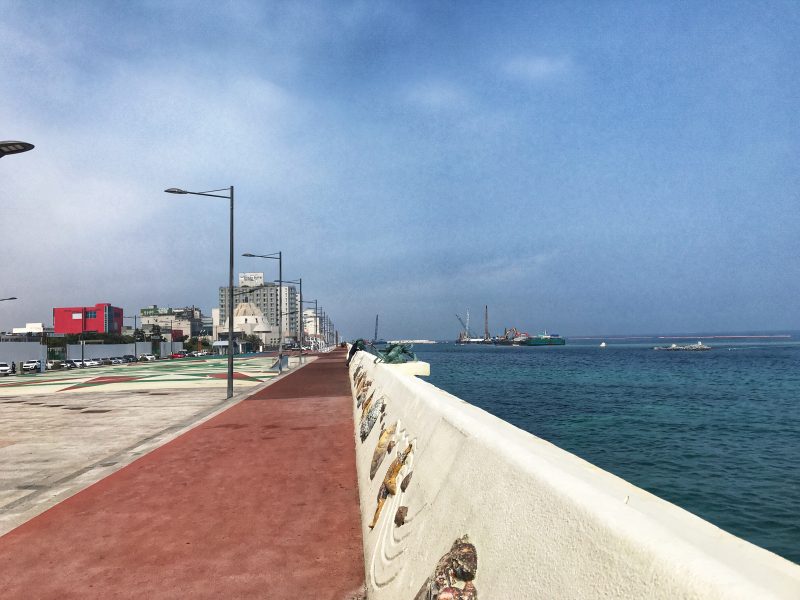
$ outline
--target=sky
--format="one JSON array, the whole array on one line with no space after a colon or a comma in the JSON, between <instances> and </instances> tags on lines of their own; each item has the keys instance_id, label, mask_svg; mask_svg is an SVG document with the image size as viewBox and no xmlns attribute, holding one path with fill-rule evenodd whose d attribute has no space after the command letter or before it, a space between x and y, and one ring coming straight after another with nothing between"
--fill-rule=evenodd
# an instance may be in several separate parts
<instances>
[{"instance_id":1,"label":"sky","mask_svg":"<svg viewBox=\"0 0 800 600\"><path fill-rule=\"evenodd\" d=\"M474 329L481 333L487 304L492 334L512 326L531 332L589 335L800 329L800 213L798 209L800 174L800 11L796 2L380 2L0 1L0 139L35 143L34 151L0 159L0 297L15 296L20 300L0 302L0 330L52 319L52 308L110 302L131 316L143 306L199 306L209 313L228 277L228 201L162 193L171 186L199 192L235 185L235 272L262 272L277 279L277 263L239 256L282 251L284 278L303 278L305 299L316 299L345 338L372 337L377 313L383 338L454 339L469 308Z\"/></svg>"}]
</instances>

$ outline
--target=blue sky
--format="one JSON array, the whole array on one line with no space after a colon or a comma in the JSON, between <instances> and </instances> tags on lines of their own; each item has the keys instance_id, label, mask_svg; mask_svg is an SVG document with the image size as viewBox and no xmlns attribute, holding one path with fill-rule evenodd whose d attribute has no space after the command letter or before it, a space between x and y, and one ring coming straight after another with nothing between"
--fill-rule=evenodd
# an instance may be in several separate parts
<instances>
[{"instance_id":1,"label":"blue sky","mask_svg":"<svg viewBox=\"0 0 800 600\"><path fill-rule=\"evenodd\" d=\"M14 2L0 0L0 80L0 138L36 143L34 152L0 159L3 263L0 294L21 299L0 304L0 330L51 318L51 307L109 301L131 313L148 304L212 306L227 277L227 205L221 200L165 195L166 186L200 190L236 185L236 253L283 251L286 278L303 277L306 297L317 298L346 337L371 336L377 312L384 337L454 338L459 327L454 315L469 309L480 327L483 305L489 304L491 327L580 334L798 329L800 218L798 211L800 124L800 13L795 2L662 3L632 2ZM237 271L274 271L274 263L239 258Z\"/></svg>"}]
</instances>

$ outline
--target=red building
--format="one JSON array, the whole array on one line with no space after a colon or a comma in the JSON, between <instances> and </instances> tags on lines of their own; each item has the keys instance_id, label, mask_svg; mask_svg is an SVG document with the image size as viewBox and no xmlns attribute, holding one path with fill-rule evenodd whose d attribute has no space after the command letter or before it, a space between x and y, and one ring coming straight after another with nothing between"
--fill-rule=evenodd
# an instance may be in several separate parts
<instances>
[{"instance_id":1,"label":"red building","mask_svg":"<svg viewBox=\"0 0 800 600\"><path fill-rule=\"evenodd\" d=\"M64 334L79 334L83 332L113 333L121 334L123 319L123 308L114 307L107 303L101 303L91 307L75 307L53 308L53 316L54 332Z\"/></svg>"}]
</instances>

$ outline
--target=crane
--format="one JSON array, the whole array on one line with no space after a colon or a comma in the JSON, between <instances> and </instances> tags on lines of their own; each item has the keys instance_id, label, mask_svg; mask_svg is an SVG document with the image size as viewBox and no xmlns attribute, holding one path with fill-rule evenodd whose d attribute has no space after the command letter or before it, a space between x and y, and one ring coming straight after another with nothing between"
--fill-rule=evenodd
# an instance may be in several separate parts
<instances>
[{"instance_id":1,"label":"crane","mask_svg":"<svg viewBox=\"0 0 800 600\"><path fill-rule=\"evenodd\" d=\"M468 339L472 336L469 330L469 311L467 311L467 319L466 323L457 312L456 317L464 329L463 337Z\"/></svg>"}]
</instances>

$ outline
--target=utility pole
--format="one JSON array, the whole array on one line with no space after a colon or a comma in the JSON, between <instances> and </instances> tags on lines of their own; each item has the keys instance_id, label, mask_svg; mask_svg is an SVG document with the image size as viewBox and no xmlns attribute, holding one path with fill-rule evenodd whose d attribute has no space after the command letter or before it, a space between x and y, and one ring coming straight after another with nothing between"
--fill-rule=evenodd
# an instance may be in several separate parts
<instances>
[{"instance_id":1,"label":"utility pole","mask_svg":"<svg viewBox=\"0 0 800 600\"><path fill-rule=\"evenodd\" d=\"M373 343L377 343L378 337L378 328L379 316L380 315L376 314L375 325L375 330L374 334Z\"/></svg>"},{"instance_id":2,"label":"utility pole","mask_svg":"<svg viewBox=\"0 0 800 600\"><path fill-rule=\"evenodd\" d=\"M485 325L484 340L489 342L490 338L488 322L488 305L485 305Z\"/></svg>"}]
</instances>

